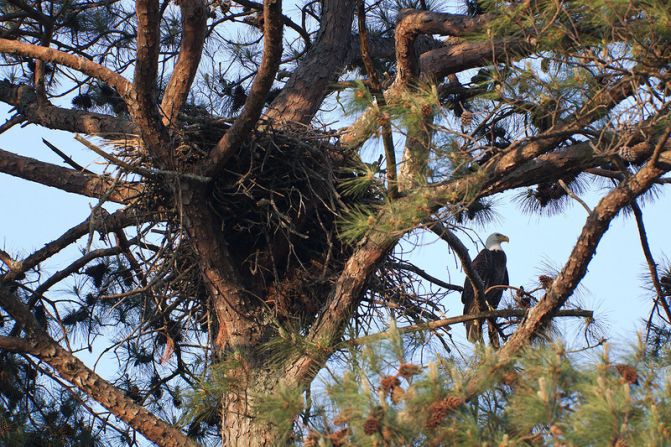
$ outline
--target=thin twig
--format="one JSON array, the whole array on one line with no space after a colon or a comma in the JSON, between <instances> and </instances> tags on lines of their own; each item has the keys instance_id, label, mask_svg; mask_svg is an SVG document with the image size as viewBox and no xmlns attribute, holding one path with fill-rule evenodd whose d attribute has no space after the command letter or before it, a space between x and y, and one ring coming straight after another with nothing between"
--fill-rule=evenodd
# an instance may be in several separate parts
<instances>
[{"instance_id":1,"label":"thin twig","mask_svg":"<svg viewBox=\"0 0 671 447\"><path fill-rule=\"evenodd\" d=\"M558 183L566 193L567 195L576 201L587 211L588 215L592 212L591 208L576 194L570 189L563 179L558 179Z\"/></svg>"},{"instance_id":2,"label":"thin twig","mask_svg":"<svg viewBox=\"0 0 671 447\"><path fill-rule=\"evenodd\" d=\"M373 61L370 55L365 18L365 0L358 0L357 5L358 24L359 30L360 53L366 70L373 95L379 108L382 109L386 106L386 102L381 84L378 79ZM384 150L386 166L386 174L388 186L388 193L391 198L398 197L397 171L397 167L395 151L390 120L383 115L381 120L382 134L382 139Z\"/></svg>"},{"instance_id":3,"label":"thin twig","mask_svg":"<svg viewBox=\"0 0 671 447\"><path fill-rule=\"evenodd\" d=\"M97 154L114 164L130 172L136 173L145 177L152 177L158 175L173 176L193 180L204 183L209 183L212 179L210 177L189 173L184 173L173 171L158 169L149 169L132 165L106 152L94 144L79 135L75 135L75 139Z\"/></svg>"},{"instance_id":4,"label":"thin twig","mask_svg":"<svg viewBox=\"0 0 671 447\"><path fill-rule=\"evenodd\" d=\"M499 317L503 318L512 317L516 317L521 318L526 316L530 309L503 309L501 310L487 311L474 314L463 315L425 323L397 328L398 333L402 334L427 330L434 330L468 321L489 319ZM383 332L344 341L343 344L352 345L360 345L386 338L390 335L389 332ZM555 317L572 317L593 318L593 311L580 309L570 309L556 312Z\"/></svg>"},{"instance_id":5,"label":"thin twig","mask_svg":"<svg viewBox=\"0 0 671 447\"><path fill-rule=\"evenodd\" d=\"M88 170L73 160L73 159L47 140L42 137L42 142L50 149L63 159L64 162L72 167L76 170L83 173L89 174L96 175L96 174Z\"/></svg>"},{"instance_id":6,"label":"thin twig","mask_svg":"<svg viewBox=\"0 0 671 447\"><path fill-rule=\"evenodd\" d=\"M8 119L5 123L0 126L0 134L1 134L7 131L17 124L20 124L26 120L23 116L19 114L15 114L15 115Z\"/></svg>"},{"instance_id":7,"label":"thin twig","mask_svg":"<svg viewBox=\"0 0 671 447\"><path fill-rule=\"evenodd\" d=\"M412 264L404 262L391 262L390 265L396 268L412 272L416 274L424 279L441 287L445 289L459 292L463 292L463 287L445 282L429 274L423 270L416 266Z\"/></svg>"},{"instance_id":8,"label":"thin twig","mask_svg":"<svg viewBox=\"0 0 671 447\"><path fill-rule=\"evenodd\" d=\"M661 286L657 269L657 265L653 257L649 244L646 231L643 220L643 215L641 209L635 200L633 200L630 205L634 215L639 235L641 245L650 274L651 279L657 295L655 302L655 307L660 303L667 316L669 322L671 322L671 310L665 298L665 295ZM648 324L648 330L650 329Z\"/></svg>"}]
</instances>

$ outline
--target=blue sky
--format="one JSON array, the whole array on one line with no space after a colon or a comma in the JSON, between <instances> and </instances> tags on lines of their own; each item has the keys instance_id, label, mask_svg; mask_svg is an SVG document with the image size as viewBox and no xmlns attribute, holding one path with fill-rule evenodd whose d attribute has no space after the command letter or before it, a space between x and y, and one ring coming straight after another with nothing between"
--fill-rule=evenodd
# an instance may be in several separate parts
<instances>
[{"instance_id":1,"label":"blue sky","mask_svg":"<svg viewBox=\"0 0 671 447\"><path fill-rule=\"evenodd\" d=\"M647 272L633 218L620 215L613 223L603 239L582 286L580 301L584 308L595 310L597 319L605 330L603 335L620 340L633 340L650 310L650 293L642 288L642 278ZM499 231L511 237L511 244L503 245L508 255L511 285L533 287L539 274L545 272L548 264L558 269L563 266L584 223L586 210L574 203L563 213L549 217L529 216L522 213L512 200L513 193L496 196L499 219L483 228L475 228L477 235L484 240L490 232ZM5 175L0 173L0 202L4 211L0 224L0 246L12 254L24 256L57 237L69 228L85 219L97 201ZM16 127L0 136L0 148L49 162L61 164L61 160L41 142L43 136L82 164L96 171L95 157L65 132L49 131L30 125L25 128ZM426 234L408 256L411 260L436 277L457 284L464 283L460 267L443 242ZM658 262L662 261L664 252L670 257L671 243L670 220L671 196L666 185L655 202L644 205L644 217L654 256ZM450 315L460 315L462 308L458 294L451 294L446 302ZM583 196L590 206L594 206L604 191L596 191ZM63 264L75 258L78 253L70 250L59 257L57 263ZM464 237L473 258L480 248L473 245ZM3 106L0 110L1 115L7 118L9 109ZM460 324L454 331L460 335L462 331ZM569 342L574 334L566 334ZM50 268L58 267L55 262Z\"/></svg>"}]
</instances>

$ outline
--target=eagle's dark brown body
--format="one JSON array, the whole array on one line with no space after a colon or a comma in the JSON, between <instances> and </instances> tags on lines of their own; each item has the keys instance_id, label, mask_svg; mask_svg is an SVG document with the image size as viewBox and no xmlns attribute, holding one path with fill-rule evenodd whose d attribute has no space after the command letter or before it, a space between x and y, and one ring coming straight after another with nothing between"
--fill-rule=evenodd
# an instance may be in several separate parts
<instances>
[{"instance_id":1,"label":"eagle's dark brown body","mask_svg":"<svg viewBox=\"0 0 671 447\"><path fill-rule=\"evenodd\" d=\"M506 255L502 250L490 250L485 247L476 257L472 263L474 269L483 281L485 291L490 287L496 285L509 285L508 273L506 265L507 260ZM468 277L464 284L464 289L461 300L464 305L464 315L477 313L477 307L475 301L475 295L473 287ZM482 340L482 321L476 320L465 322L468 341L475 343ZM485 294L485 300L492 309L496 309L501 299L504 288L495 288ZM490 309L480 309L481 312Z\"/></svg>"}]
</instances>

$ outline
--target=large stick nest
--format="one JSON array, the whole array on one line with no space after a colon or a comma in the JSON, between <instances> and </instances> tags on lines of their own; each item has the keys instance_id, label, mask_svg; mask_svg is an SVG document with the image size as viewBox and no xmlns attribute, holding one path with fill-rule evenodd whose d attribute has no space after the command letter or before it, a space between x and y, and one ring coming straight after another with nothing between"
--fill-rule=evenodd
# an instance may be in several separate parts
<instances>
[{"instance_id":1,"label":"large stick nest","mask_svg":"<svg viewBox=\"0 0 671 447\"><path fill-rule=\"evenodd\" d=\"M276 315L311 319L327 299L333 282L351 253L352 247L342 242L338 235L338 224L348 210L379 204L383 199L382 188L374 182L362 192L355 195L343 194L342 182L356 180L364 166L356 153L342 150L329 135L310 130L278 131L268 127L256 132L240 147L221 175L212 182L209 205L217 215L231 255L249 292L275 309ZM226 121L201 118L188 125L177 153L180 164L186 167L195 163L206 154L201 148L212 147L228 127ZM194 252L186 238L171 237L181 242L174 258L173 268L180 281L171 284L185 294L204 294ZM167 222L168 233L182 232L179 213L176 209ZM157 183L154 188L150 181L151 191L147 196L165 203L165 190ZM128 157L138 153L137 149L125 147L122 152ZM145 156L136 157L134 163L146 164Z\"/></svg>"}]
</instances>

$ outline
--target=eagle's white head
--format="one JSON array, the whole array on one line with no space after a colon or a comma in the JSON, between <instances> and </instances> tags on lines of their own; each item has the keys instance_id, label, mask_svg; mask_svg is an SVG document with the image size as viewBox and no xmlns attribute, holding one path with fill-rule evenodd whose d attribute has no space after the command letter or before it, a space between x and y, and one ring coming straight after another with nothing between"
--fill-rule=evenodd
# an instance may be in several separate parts
<instances>
[{"instance_id":1,"label":"eagle's white head","mask_svg":"<svg viewBox=\"0 0 671 447\"><path fill-rule=\"evenodd\" d=\"M502 251L501 242L509 242L508 236L502 234L497 232L490 235L487 239L485 245L487 249L492 250L497 250Z\"/></svg>"}]
</instances>

